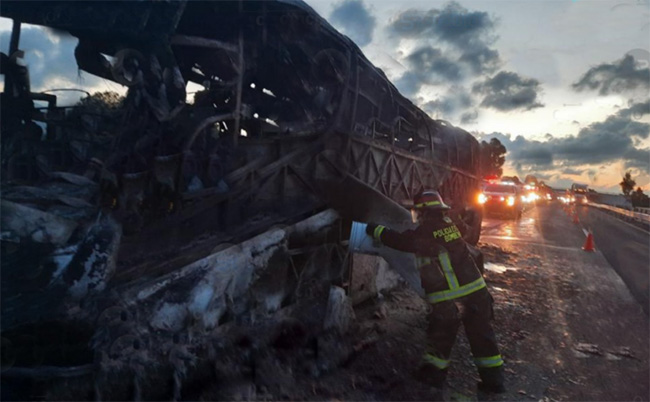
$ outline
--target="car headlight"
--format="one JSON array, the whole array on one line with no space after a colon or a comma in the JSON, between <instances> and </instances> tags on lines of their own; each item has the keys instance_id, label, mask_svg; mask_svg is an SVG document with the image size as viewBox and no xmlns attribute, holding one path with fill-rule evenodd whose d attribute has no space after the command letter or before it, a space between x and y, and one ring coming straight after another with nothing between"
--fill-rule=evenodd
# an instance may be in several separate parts
<instances>
[{"instance_id":1,"label":"car headlight","mask_svg":"<svg viewBox=\"0 0 650 402\"><path fill-rule=\"evenodd\" d=\"M515 202L515 197L511 196L509 196L507 200L507 205L509 206L513 206Z\"/></svg>"},{"instance_id":2,"label":"car headlight","mask_svg":"<svg viewBox=\"0 0 650 402\"><path fill-rule=\"evenodd\" d=\"M479 204L483 204L487 201L487 197L483 194L481 192L478 197L478 202Z\"/></svg>"}]
</instances>

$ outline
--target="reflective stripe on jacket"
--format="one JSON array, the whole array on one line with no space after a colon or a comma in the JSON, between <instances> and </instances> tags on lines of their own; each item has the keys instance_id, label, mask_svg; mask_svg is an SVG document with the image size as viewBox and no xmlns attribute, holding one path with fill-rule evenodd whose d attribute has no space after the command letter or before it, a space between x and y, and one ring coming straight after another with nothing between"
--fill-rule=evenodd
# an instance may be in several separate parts
<instances>
[{"instance_id":1,"label":"reflective stripe on jacket","mask_svg":"<svg viewBox=\"0 0 650 402\"><path fill-rule=\"evenodd\" d=\"M437 261L447 285L436 286L433 291L427 294L427 300L431 303L437 303L466 296L487 286L470 256L466 245L458 229L449 218L444 217L440 222L427 222L416 229L401 233L393 231L381 225L377 226L373 233L373 237L389 247L415 254L418 268L423 269L435 268L433 260Z\"/></svg>"}]
</instances>

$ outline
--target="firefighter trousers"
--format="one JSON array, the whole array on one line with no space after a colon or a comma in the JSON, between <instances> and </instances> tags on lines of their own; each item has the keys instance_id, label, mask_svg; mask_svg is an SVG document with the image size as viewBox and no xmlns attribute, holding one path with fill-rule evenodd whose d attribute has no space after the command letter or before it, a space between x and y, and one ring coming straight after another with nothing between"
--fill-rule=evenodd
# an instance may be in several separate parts
<instances>
[{"instance_id":1,"label":"firefighter trousers","mask_svg":"<svg viewBox=\"0 0 650 402\"><path fill-rule=\"evenodd\" d=\"M434 386L442 386L450 363L450 355L461 321L464 326L474 360L483 384L500 387L503 383L503 361L499 351L494 331L490 322L493 317L492 298L487 289L483 288L465 297L433 304L429 317L429 323L427 331L427 349L419 370L421 380L423 370L429 378L425 381ZM459 315L459 306L461 311Z\"/></svg>"}]
</instances>

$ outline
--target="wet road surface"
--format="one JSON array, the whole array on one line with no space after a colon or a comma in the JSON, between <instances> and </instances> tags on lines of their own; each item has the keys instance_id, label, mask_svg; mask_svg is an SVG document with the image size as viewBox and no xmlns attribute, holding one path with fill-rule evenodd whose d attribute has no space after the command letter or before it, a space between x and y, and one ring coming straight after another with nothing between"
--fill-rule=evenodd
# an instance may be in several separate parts
<instances>
[{"instance_id":1,"label":"wet road surface","mask_svg":"<svg viewBox=\"0 0 650 402\"><path fill-rule=\"evenodd\" d=\"M581 228L590 229L594 236L596 247L604 256L621 277L632 293L642 306L647 315L649 308L650 244L650 233L640 228L595 208L583 207L577 209Z\"/></svg>"},{"instance_id":2,"label":"wet road surface","mask_svg":"<svg viewBox=\"0 0 650 402\"><path fill-rule=\"evenodd\" d=\"M525 212L519 221L488 218L484 220L480 246L485 255L487 285L495 300L495 326L506 362L506 385L517 392L507 396L504 400L628 400L646 400L650 394L648 355L648 317L617 272L605 257L609 235L614 237L639 236L622 228L618 221L607 222L593 214L576 225L559 204L542 204ZM643 264L643 255L629 252L621 264L626 270L647 271L647 261ZM582 224L595 226L597 252L582 251L585 240ZM614 250L617 243L612 240Z\"/></svg>"},{"instance_id":3,"label":"wet road surface","mask_svg":"<svg viewBox=\"0 0 650 402\"><path fill-rule=\"evenodd\" d=\"M481 237L482 241L497 240L521 243L543 244L547 248L563 248L576 250L582 247L586 239L586 231L591 230L594 236L597 252L602 254L622 279L647 314L650 306L649 294L650 290L650 233L625 221L594 208L580 207L576 209L579 222L574 224L572 213L565 212L560 204L553 203L538 206L525 212L520 220L505 220L493 218L484 218Z\"/></svg>"}]
</instances>

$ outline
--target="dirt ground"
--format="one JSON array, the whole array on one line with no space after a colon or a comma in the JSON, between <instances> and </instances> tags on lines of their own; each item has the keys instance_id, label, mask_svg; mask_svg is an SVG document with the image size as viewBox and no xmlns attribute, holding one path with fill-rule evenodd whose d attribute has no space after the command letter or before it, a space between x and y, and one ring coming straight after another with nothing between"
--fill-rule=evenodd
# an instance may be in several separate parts
<instances>
[{"instance_id":1,"label":"dirt ground","mask_svg":"<svg viewBox=\"0 0 650 402\"><path fill-rule=\"evenodd\" d=\"M495 300L495 328L505 363L507 393L499 395L476 395L477 376L462 326L452 354L452 362L444 398L453 401L486 400L502 401L609 400L641 401L649 398L648 339L648 320L620 280L596 253L584 256L582 251L555 246L521 245L512 248L484 243L480 245L488 263L485 275L488 287ZM412 379L410 374L417 364L424 349L427 305L416 294L404 286L380 298L358 305L355 310L357 322L347 341L323 339L314 348L317 360L326 363L306 367L287 374L281 353L258 363L254 383L223 384L201 395L200 399L282 400L433 400L433 395L429 387Z\"/></svg>"}]
</instances>

